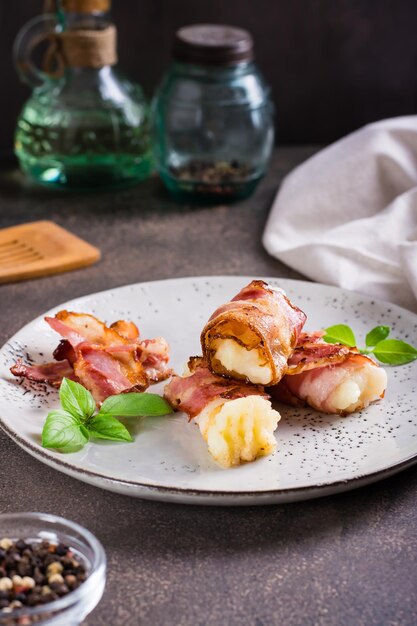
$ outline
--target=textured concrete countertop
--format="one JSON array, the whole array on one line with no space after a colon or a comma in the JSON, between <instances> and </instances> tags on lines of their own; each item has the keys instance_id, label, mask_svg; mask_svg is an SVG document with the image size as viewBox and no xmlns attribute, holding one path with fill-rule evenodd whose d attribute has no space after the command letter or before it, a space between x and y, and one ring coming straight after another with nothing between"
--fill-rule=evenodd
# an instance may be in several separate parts
<instances>
[{"instance_id":1,"label":"textured concrete countertop","mask_svg":"<svg viewBox=\"0 0 417 626\"><path fill-rule=\"evenodd\" d=\"M88 626L291 626L296 625L413 626L417 623L416 586L417 562L417 468L412 468L388 480L341 495L288 505L243 508L197 507L143 501L102 491L63 475L30 457L0 432L0 511L37 510L59 514L85 525L103 542L108 558L108 578L105 594L100 604L84 623ZM0 173L0 227L38 219L52 219L101 248L104 259L92 268L28 282L0 286L0 344L21 327L45 310L70 298L133 282L188 275L243 274L300 277L267 255L261 246L260 237L275 191L286 172L313 153L313 148L278 149L268 176L253 197L236 205L199 208L176 204L168 198L156 178L131 190L93 195L70 195L44 191L23 183L19 174L11 171Z\"/></svg>"}]
</instances>

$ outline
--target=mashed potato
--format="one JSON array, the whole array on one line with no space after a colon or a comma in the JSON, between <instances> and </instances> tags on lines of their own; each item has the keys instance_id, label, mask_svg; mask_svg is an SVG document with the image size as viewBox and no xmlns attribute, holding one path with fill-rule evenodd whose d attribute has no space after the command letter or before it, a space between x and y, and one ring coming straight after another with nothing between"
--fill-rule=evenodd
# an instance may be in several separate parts
<instances>
[{"instance_id":1,"label":"mashed potato","mask_svg":"<svg viewBox=\"0 0 417 626\"><path fill-rule=\"evenodd\" d=\"M276 448L276 440L273 434L280 419L280 414L272 408L271 404L267 399L260 396L253 395L233 400L216 399L209 403L196 419L203 437L207 443L209 451L215 460L224 467L230 467L254 460L259 457L273 453Z\"/></svg>"},{"instance_id":2,"label":"mashed potato","mask_svg":"<svg viewBox=\"0 0 417 626\"><path fill-rule=\"evenodd\" d=\"M266 363L262 357L262 353L257 349L247 350L247 349L231 339L222 339L219 343L213 359L218 360L227 371L238 374L245 377L255 384L267 385L271 380L272 374L270 365Z\"/></svg>"}]
</instances>

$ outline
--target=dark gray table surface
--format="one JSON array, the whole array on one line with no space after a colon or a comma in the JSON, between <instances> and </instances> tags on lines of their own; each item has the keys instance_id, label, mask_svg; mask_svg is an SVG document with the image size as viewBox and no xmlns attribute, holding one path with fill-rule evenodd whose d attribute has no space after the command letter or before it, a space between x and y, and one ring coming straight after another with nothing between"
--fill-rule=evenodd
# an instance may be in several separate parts
<instances>
[{"instance_id":1,"label":"dark gray table surface","mask_svg":"<svg viewBox=\"0 0 417 626\"><path fill-rule=\"evenodd\" d=\"M417 468L412 468L382 482L358 490L316 500L287 505L243 508L199 507L152 502L120 496L83 484L36 461L0 432L0 511L37 510L59 514L85 525L102 541L108 556L107 588L100 604L84 623L88 626L230 626L305 625L412 626L417 624L416 562ZM77 296L133 282L189 275L240 274L266 276L296 277L300 276L267 255L259 239L276 190L285 173L314 152L314 147L278 149L268 175L252 198L232 206L190 207L172 202L155 179L125 191L82 196L43 191L24 183L17 172L4 170L0 175L0 227L38 219L52 219L101 248L104 258L91 268L42 279L0 286L0 343L46 309Z\"/></svg>"}]
</instances>

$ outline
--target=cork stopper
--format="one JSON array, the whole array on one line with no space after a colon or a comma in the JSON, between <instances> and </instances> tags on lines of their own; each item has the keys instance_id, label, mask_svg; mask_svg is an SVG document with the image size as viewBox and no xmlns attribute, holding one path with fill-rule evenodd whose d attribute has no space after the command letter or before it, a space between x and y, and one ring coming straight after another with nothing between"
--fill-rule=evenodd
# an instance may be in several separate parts
<instances>
[{"instance_id":1,"label":"cork stopper","mask_svg":"<svg viewBox=\"0 0 417 626\"><path fill-rule=\"evenodd\" d=\"M111 0L61 0L61 4L64 11L85 14L89 13L106 12L110 11L111 5Z\"/></svg>"}]
</instances>

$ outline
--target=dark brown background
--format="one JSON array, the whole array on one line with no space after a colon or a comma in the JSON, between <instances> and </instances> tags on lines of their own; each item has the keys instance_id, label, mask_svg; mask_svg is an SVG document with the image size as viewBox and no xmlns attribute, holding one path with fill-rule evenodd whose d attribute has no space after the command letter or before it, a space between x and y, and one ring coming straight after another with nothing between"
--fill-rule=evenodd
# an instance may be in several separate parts
<instances>
[{"instance_id":1,"label":"dark brown background","mask_svg":"<svg viewBox=\"0 0 417 626\"><path fill-rule=\"evenodd\" d=\"M417 105L417 2L413 0L114 0L114 15L120 34L119 48L121 65L128 74L142 83L149 96L169 61L172 35L176 28L187 23L206 21L234 24L247 28L254 34L258 62L272 87L277 111L278 140L287 143L324 143L333 140L367 122L391 116L415 113ZM16 116L28 90L19 83L12 66L11 53L12 42L20 25L40 11L43 0L0 0L0 120L0 151L10 150Z\"/></svg>"}]
</instances>

